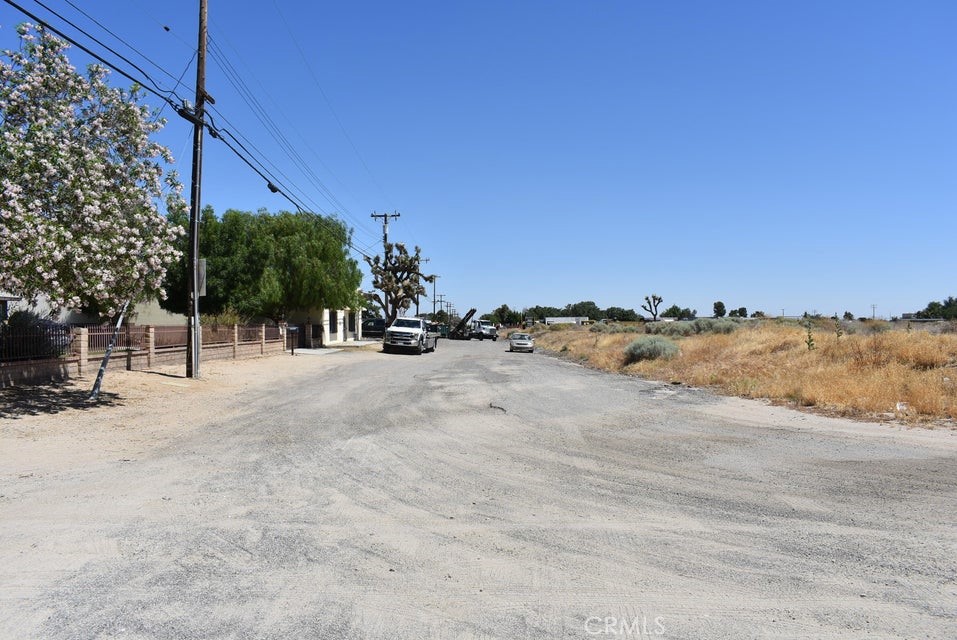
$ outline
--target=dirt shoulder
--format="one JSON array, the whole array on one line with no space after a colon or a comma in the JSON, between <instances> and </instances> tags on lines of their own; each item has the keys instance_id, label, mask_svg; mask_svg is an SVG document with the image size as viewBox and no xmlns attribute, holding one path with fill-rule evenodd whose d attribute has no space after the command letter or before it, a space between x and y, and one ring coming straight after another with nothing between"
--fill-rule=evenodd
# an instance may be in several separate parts
<instances>
[{"instance_id":1,"label":"dirt shoulder","mask_svg":"<svg viewBox=\"0 0 957 640\"><path fill-rule=\"evenodd\" d=\"M2 389L0 397L0 467L20 474L67 469L98 461L130 459L145 449L179 437L216 416L226 416L249 390L267 385L282 386L283 381L322 367L326 359L335 355L334 349L316 352L299 352L295 357L285 354L233 361L211 361L202 363L202 378L186 378L184 366L162 367L146 371L110 370L105 376L99 402L92 403L88 400L95 380L95 376L86 376L61 383Z\"/></svg>"}]
</instances>

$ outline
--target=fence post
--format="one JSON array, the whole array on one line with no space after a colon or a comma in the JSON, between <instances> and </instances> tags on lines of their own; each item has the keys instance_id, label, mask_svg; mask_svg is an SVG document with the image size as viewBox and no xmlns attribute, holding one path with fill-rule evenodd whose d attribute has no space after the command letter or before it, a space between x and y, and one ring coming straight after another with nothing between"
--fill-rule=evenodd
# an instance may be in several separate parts
<instances>
[{"instance_id":1,"label":"fence post","mask_svg":"<svg viewBox=\"0 0 957 640\"><path fill-rule=\"evenodd\" d=\"M261 355L265 355L266 333L266 325L261 323L260 328L260 337Z\"/></svg>"},{"instance_id":2,"label":"fence post","mask_svg":"<svg viewBox=\"0 0 957 640\"><path fill-rule=\"evenodd\" d=\"M155 358L155 327L151 325L146 327L147 355L147 368L151 369Z\"/></svg>"},{"instance_id":3,"label":"fence post","mask_svg":"<svg viewBox=\"0 0 957 640\"><path fill-rule=\"evenodd\" d=\"M233 338L232 343L233 358L234 360L238 358L238 347L239 335L238 324L233 324Z\"/></svg>"},{"instance_id":4,"label":"fence post","mask_svg":"<svg viewBox=\"0 0 957 640\"><path fill-rule=\"evenodd\" d=\"M77 329L76 330L75 339L79 346L78 353L78 357L77 370L78 376L82 376L87 365L89 349L89 332L88 328L82 327Z\"/></svg>"}]
</instances>

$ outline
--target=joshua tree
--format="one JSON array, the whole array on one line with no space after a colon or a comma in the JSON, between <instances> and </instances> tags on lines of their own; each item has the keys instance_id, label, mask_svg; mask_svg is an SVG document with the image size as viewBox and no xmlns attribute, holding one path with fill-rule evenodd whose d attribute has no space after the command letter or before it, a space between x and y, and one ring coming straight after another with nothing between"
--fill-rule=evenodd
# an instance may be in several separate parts
<instances>
[{"instance_id":1,"label":"joshua tree","mask_svg":"<svg viewBox=\"0 0 957 640\"><path fill-rule=\"evenodd\" d=\"M664 299L657 294L651 294L651 296L645 296L646 304L641 305L641 308L652 314L652 320L657 322L658 312L658 308Z\"/></svg>"}]
</instances>

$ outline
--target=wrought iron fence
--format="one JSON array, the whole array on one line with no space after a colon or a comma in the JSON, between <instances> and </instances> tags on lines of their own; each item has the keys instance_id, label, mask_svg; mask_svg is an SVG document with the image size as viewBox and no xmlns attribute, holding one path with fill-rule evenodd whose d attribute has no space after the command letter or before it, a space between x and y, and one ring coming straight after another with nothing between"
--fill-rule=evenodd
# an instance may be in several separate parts
<instances>
[{"instance_id":1,"label":"wrought iron fence","mask_svg":"<svg viewBox=\"0 0 957 640\"><path fill-rule=\"evenodd\" d=\"M20 327L0 326L0 361L6 362L30 360L51 359L72 355L74 337L70 327L57 323L49 322L26 328Z\"/></svg>"}]
</instances>

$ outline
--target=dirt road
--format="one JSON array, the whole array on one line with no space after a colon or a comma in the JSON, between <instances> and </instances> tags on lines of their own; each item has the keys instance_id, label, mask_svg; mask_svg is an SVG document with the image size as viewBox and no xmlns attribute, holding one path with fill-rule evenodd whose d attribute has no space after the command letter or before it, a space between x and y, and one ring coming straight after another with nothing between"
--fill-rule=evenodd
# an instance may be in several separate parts
<instances>
[{"instance_id":1,"label":"dirt road","mask_svg":"<svg viewBox=\"0 0 957 640\"><path fill-rule=\"evenodd\" d=\"M107 407L87 408L69 390L25 396L0 408L0 638L409 638L954 638L957 629L957 434L834 420L590 370L538 354L509 354L502 342L440 342L435 354L405 356L358 350L279 357L235 364L205 363L201 382L161 373L109 374ZM55 410L58 395L78 407Z\"/></svg>"}]
</instances>

